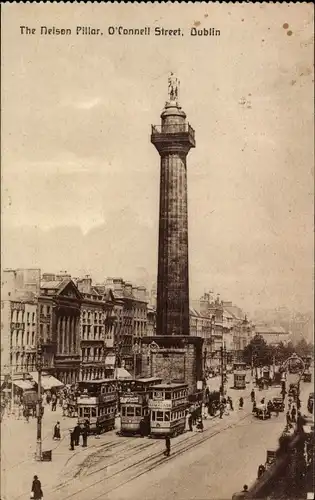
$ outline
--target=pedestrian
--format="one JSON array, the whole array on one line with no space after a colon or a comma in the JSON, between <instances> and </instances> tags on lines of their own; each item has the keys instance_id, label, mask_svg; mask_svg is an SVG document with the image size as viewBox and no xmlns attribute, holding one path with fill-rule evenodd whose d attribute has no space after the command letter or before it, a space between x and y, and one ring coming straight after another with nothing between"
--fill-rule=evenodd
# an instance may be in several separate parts
<instances>
[{"instance_id":1,"label":"pedestrian","mask_svg":"<svg viewBox=\"0 0 315 500\"><path fill-rule=\"evenodd\" d=\"M192 415L190 412L188 419L189 431L193 431L193 422Z\"/></svg>"},{"instance_id":2,"label":"pedestrian","mask_svg":"<svg viewBox=\"0 0 315 500\"><path fill-rule=\"evenodd\" d=\"M296 406L293 406L291 412L291 418L292 422L296 422L296 417L297 411L295 407Z\"/></svg>"},{"instance_id":3,"label":"pedestrian","mask_svg":"<svg viewBox=\"0 0 315 500\"><path fill-rule=\"evenodd\" d=\"M73 451L74 451L74 441L75 443L74 438L75 438L73 430L70 430L70 450Z\"/></svg>"},{"instance_id":4,"label":"pedestrian","mask_svg":"<svg viewBox=\"0 0 315 500\"><path fill-rule=\"evenodd\" d=\"M261 466L260 464L258 468L257 479L258 479L264 474L265 470L266 470L264 465L262 463Z\"/></svg>"},{"instance_id":5,"label":"pedestrian","mask_svg":"<svg viewBox=\"0 0 315 500\"><path fill-rule=\"evenodd\" d=\"M165 446L166 448L164 453L166 456L170 456L171 446L170 436L168 434L165 438Z\"/></svg>"},{"instance_id":6,"label":"pedestrian","mask_svg":"<svg viewBox=\"0 0 315 500\"><path fill-rule=\"evenodd\" d=\"M243 407L244 402L243 397L240 397L239 402L239 409L242 409Z\"/></svg>"},{"instance_id":7,"label":"pedestrian","mask_svg":"<svg viewBox=\"0 0 315 500\"><path fill-rule=\"evenodd\" d=\"M230 410L233 411L234 411L232 398L231 398L229 395L228 400L230 406Z\"/></svg>"},{"instance_id":8,"label":"pedestrian","mask_svg":"<svg viewBox=\"0 0 315 500\"><path fill-rule=\"evenodd\" d=\"M261 404L265 404L265 398L264 396L261 400Z\"/></svg>"},{"instance_id":9,"label":"pedestrian","mask_svg":"<svg viewBox=\"0 0 315 500\"><path fill-rule=\"evenodd\" d=\"M53 394L52 397L52 408L51 406L52 411L56 411L57 401L57 399L56 394Z\"/></svg>"},{"instance_id":10,"label":"pedestrian","mask_svg":"<svg viewBox=\"0 0 315 500\"><path fill-rule=\"evenodd\" d=\"M41 500L43 497L43 492L41 487L41 483L37 475L35 475L32 483L31 496L32 499L37 500Z\"/></svg>"},{"instance_id":11,"label":"pedestrian","mask_svg":"<svg viewBox=\"0 0 315 500\"><path fill-rule=\"evenodd\" d=\"M59 440L61 439L60 428L60 423L58 420L55 426L54 425L54 430L53 439Z\"/></svg>"},{"instance_id":12,"label":"pedestrian","mask_svg":"<svg viewBox=\"0 0 315 500\"><path fill-rule=\"evenodd\" d=\"M24 408L23 415L25 418L25 420L28 424L29 422L29 412L30 414L28 406L26 406Z\"/></svg>"},{"instance_id":13,"label":"pedestrian","mask_svg":"<svg viewBox=\"0 0 315 500\"><path fill-rule=\"evenodd\" d=\"M251 394L250 393L252 404L254 402L255 398L255 393L254 389L252 389Z\"/></svg>"},{"instance_id":14,"label":"pedestrian","mask_svg":"<svg viewBox=\"0 0 315 500\"><path fill-rule=\"evenodd\" d=\"M221 420L224 413L224 407L223 403L220 403L219 410L220 415L219 417Z\"/></svg>"},{"instance_id":15,"label":"pedestrian","mask_svg":"<svg viewBox=\"0 0 315 500\"><path fill-rule=\"evenodd\" d=\"M288 426L290 425L291 421L291 419L289 409L286 414L286 422Z\"/></svg>"},{"instance_id":16,"label":"pedestrian","mask_svg":"<svg viewBox=\"0 0 315 500\"><path fill-rule=\"evenodd\" d=\"M146 426L145 421L143 417L140 421L140 434L142 438L145 436L145 424Z\"/></svg>"},{"instance_id":17,"label":"pedestrian","mask_svg":"<svg viewBox=\"0 0 315 500\"><path fill-rule=\"evenodd\" d=\"M65 417L66 417L68 406L67 400L65 399L63 400L62 409L63 413L62 416Z\"/></svg>"},{"instance_id":18,"label":"pedestrian","mask_svg":"<svg viewBox=\"0 0 315 500\"><path fill-rule=\"evenodd\" d=\"M74 428L73 432L74 434L74 445L77 446L79 445L79 441L81 430L79 425L77 424Z\"/></svg>"},{"instance_id":19,"label":"pedestrian","mask_svg":"<svg viewBox=\"0 0 315 500\"><path fill-rule=\"evenodd\" d=\"M82 447L87 447L87 443L88 429L86 425L85 425L82 431L83 442Z\"/></svg>"},{"instance_id":20,"label":"pedestrian","mask_svg":"<svg viewBox=\"0 0 315 500\"><path fill-rule=\"evenodd\" d=\"M254 413L255 415L257 408L256 402L254 399L253 404L252 413Z\"/></svg>"}]
</instances>

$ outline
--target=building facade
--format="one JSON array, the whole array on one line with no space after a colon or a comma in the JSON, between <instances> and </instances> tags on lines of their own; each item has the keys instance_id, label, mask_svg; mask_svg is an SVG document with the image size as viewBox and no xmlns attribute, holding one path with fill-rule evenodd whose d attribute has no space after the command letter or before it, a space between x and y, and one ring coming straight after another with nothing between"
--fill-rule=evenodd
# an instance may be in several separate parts
<instances>
[{"instance_id":1,"label":"building facade","mask_svg":"<svg viewBox=\"0 0 315 500\"><path fill-rule=\"evenodd\" d=\"M65 384L73 384L79 381L80 375L81 348L80 343L80 319L82 296L75 284L69 276L61 275L57 275L52 281L42 281L40 287L40 293L38 300L39 317L38 321L39 341L43 347L43 369Z\"/></svg>"},{"instance_id":2,"label":"building facade","mask_svg":"<svg viewBox=\"0 0 315 500\"><path fill-rule=\"evenodd\" d=\"M147 336L147 324L148 320L147 313L147 309L148 301L146 295L146 288L141 286L134 286L131 282L126 282L121 278L108 278L105 283L105 291L111 291L111 298L109 302L112 302L112 311L108 319L108 323L111 327L113 334L113 342L116 348L117 362L117 366L123 366L134 375L138 375L141 369L140 350L140 346L141 338Z\"/></svg>"}]
</instances>

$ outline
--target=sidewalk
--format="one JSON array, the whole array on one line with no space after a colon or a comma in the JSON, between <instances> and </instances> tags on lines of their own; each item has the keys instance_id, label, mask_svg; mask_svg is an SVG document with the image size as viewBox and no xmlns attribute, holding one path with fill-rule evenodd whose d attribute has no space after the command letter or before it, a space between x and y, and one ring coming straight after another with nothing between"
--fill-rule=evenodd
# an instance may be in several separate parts
<instances>
[{"instance_id":1,"label":"sidewalk","mask_svg":"<svg viewBox=\"0 0 315 500\"><path fill-rule=\"evenodd\" d=\"M116 431L111 431L101 435L99 439L91 435L88 439L88 447L83 449L81 443L74 451L70 451L70 442L69 429L73 429L77 422L77 418L62 417L62 409L58 407L56 412L52 412L49 408L45 407L45 412L42 424L42 451L52 450L52 462L35 462L37 418L31 418L27 424L24 419L19 420L7 417L3 420L1 427L1 500L14 500L28 498L33 477L36 473L40 479L44 492L56 486L73 477L75 469L84 459L106 443L117 440ZM61 427L61 441L53 441L53 427L58 420Z\"/></svg>"}]
</instances>

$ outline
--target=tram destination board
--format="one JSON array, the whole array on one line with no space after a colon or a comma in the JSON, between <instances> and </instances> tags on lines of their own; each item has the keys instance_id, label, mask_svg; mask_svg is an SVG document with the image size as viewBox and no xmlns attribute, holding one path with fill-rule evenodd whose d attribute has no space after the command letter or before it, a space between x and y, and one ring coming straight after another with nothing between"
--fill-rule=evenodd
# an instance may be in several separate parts
<instances>
[{"instance_id":1,"label":"tram destination board","mask_svg":"<svg viewBox=\"0 0 315 500\"><path fill-rule=\"evenodd\" d=\"M129 403L141 403L139 396L122 396L120 399L120 403L124 404Z\"/></svg>"},{"instance_id":2,"label":"tram destination board","mask_svg":"<svg viewBox=\"0 0 315 500\"><path fill-rule=\"evenodd\" d=\"M187 405L187 399L185 398L180 398L182 399L172 400L161 400L163 401L155 400L149 400L149 408L152 409L173 409L180 406Z\"/></svg>"}]
</instances>

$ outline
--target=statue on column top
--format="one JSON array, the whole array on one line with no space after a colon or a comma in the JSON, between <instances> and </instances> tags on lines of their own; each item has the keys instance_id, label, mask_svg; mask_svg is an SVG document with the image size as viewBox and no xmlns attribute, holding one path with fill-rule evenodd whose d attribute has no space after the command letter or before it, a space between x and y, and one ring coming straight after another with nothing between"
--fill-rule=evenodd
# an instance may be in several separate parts
<instances>
[{"instance_id":1,"label":"statue on column top","mask_svg":"<svg viewBox=\"0 0 315 500\"><path fill-rule=\"evenodd\" d=\"M168 79L168 98L169 102L178 102L179 98L179 85L180 83L177 77L172 73L171 73Z\"/></svg>"}]
</instances>

